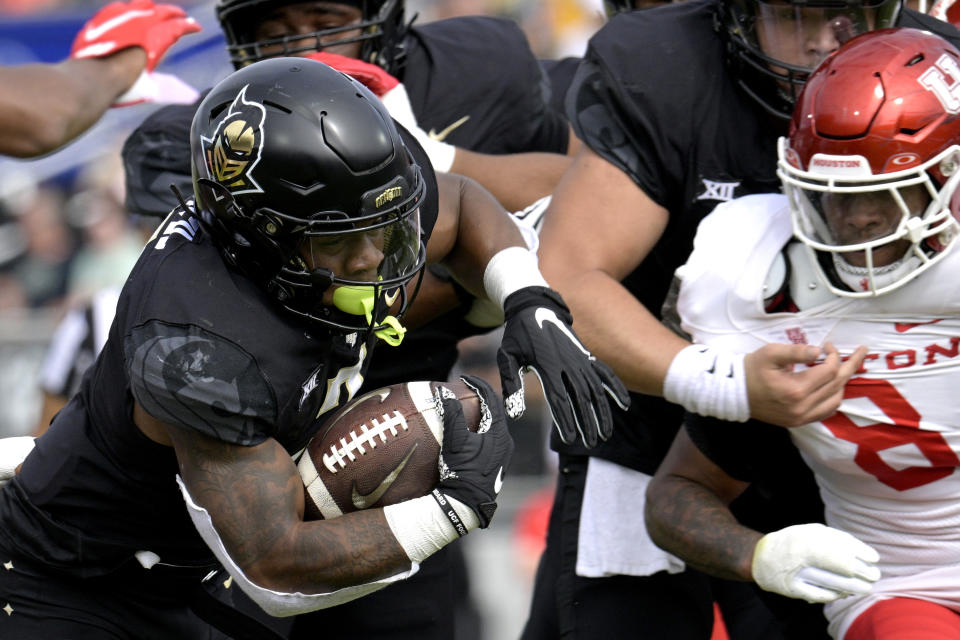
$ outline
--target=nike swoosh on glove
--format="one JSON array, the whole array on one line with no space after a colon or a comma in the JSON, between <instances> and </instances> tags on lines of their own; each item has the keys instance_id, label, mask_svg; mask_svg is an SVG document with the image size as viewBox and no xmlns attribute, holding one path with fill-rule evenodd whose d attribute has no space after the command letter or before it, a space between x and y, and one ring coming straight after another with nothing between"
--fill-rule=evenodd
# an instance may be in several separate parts
<instances>
[{"instance_id":1,"label":"nike swoosh on glove","mask_svg":"<svg viewBox=\"0 0 960 640\"><path fill-rule=\"evenodd\" d=\"M506 420L499 396L486 381L473 376L462 376L461 380L474 390L481 399L481 416L480 427L476 433L467 428L461 404L452 391L442 386L437 392L437 401L443 416L444 431L440 457L440 491L470 507L478 516L481 529L488 526L496 510L496 500L502 486L503 478L514 449L514 444L507 428Z\"/></svg>"},{"instance_id":2,"label":"nike swoosh on glove","mask_svg":"<svg viewBox=\"0 0 960 640\"><path fill-rule=\"evenodd\" d=\"M880 569L875 565L879 560L878 552L849 533L817 523L790 526L766 535L756 544L752 564L754 581L763 589L793 598L802 599L812 603L825 603L854 594L870 593L872 583L880 578Z\"/></svg>"},{"instance_id":3,"label":"nike swoosh on glove","mask_svg":"<svg viewBox=\"0 0 960 640\"><path fill-rule=\"evenodd\" d=\"M154 70L170 47L184 35L201 31L201 26L180 7L172 4L155 4L150 0L132 0L127 3L115 1L102 8L87 22L76 36L71 49L70 57L76 59L104 57L130 47L141 47L146 53L147 59L145 69L134 85L115 102L115 107L150 101L152 93L156 93L156 84L151 77Z\"/></svg>"},{"instance_id":4,"label":"nike swoosh on glove","mask_svg":"<svg viewBox=\"0 0 960 640\"><path fill-rule=\"evenodd\" d=\"M582 344L571 328L572 316L558 293L546 287L532 286L520 289L507 297L504 304L505 325L503 338L497 357L508 416L515 419L521 416L525 410L523 371L534 371L542 385L554 423L563 442L569 444L575 441L578 434L588 449L613 435L613 417L606 395L625 411L631 400L626 388L609 366L595 358Z\"/></svg>"}]
</instances>

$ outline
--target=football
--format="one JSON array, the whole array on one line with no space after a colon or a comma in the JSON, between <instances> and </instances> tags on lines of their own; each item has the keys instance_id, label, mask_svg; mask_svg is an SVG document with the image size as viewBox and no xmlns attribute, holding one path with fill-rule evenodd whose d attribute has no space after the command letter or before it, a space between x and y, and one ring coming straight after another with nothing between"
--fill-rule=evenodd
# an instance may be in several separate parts
<instances>
[{"instance_id":1,"label":"football","mask_svg":"<svg viewBox=\"0 0 960 640\"><path fill-rule=\"evenodd\" d=\"M434 390L442 385L454 392L464 408L464 415L468 428L476 431L480 421L480 399L468 385L458 380L454 382L421 381L397 384L372 391L354 400L327 419L309 442L297 465L306 490L304 520L330 519L349 512L375 507L381 507L428 494L439 481L438 459L443 435L443 425L435 407Z\"/></svg>"}]
</instances>

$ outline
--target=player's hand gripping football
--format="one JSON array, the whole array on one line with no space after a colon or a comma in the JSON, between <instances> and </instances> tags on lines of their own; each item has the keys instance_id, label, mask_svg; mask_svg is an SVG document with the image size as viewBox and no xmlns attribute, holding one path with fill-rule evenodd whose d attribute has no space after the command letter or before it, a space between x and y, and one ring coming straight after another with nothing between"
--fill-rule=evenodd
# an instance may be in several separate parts
<instances>
[{"instance_id":1,"label":"player's hand gripping football","mask_svg":"<svg viewBox=\"0 0 960 640\"><path fill-rule=\"evenodd\" d=\"M475 391L480 398L481 410L480 423L476 433L467 428L461 404L452 392L444 393L444 386L437 390L438 399L443 413L444 432L440 458L440 481L434 495L443 508L443 497L455 498L476 513L481 528L487 528L496 510L496 499L502 487L503 477L514 449L514 443L509 433L499 395L482 379L472 376L462 376L461 380ZM454 523L460 536L467 533Z\"/></svg>"},{"instance_id":2,"label":"player's hand gripping football","mask_svg":"<svg viewBox=\"0 0 960 640\"><path fill-rule=\"evenodd\" d=\"M105 6L88 21L76 36L69 56L76 59L104 57L130 47L140 47L146 52L146 63L144 71L131 88L116 100L114 107L156 100L158 92L158 82L153 76L153 71L169 48L184 35L201 31L200 25L181 8L172 4L156 4L151 0L132 0L128 2L114 2Z\"/></svg>"},{"instance_id":3,"label":"player's hand gripping football","mask_svg":"<svg viewBox=\"0 0 960 640\"><path fill-rule=\"evenodd\" d=\"M756 583L765 590L814 603L825 603L853 594L870 593L872 583L880 578L880 571L875 564L879 559L877 551L848 533L820 524L812 523L792 526L765 535L756 545L752 562L753 577Z\"/></svg>"},{"instance_id":4,"label":"player's hand gripping football","mask_svg":"<svg viewBox=\"0 0 960 640\"><path fill-rule=\"evenodd\" d=\"M545 287L529 286L518 290L506 298L504 306L505 326L502 342L497 355L507 414L510 418L519 418L525 410L523 371L534 371L542 385L554 423L563 442L569 444L576 440L578 434L587 448L594 447L599 441L608 439L613 431L612 413L605 394L624 410L629 406L630 398L627 389L606 364L596 359L582 344L571 328L572 316L558 293Z\"/></svg>"}]
</instances>

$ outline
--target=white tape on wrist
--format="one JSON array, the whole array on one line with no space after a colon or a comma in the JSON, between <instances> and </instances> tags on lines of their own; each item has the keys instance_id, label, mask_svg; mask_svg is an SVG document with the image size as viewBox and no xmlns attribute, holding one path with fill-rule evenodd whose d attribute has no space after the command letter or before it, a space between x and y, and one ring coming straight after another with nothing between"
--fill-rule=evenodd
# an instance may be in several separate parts
<instances>
[{"instance_id":1,"label":"white tape on wrist","mask_svg":"<svg viewBox=\"0 0 960 640\"><path fill-rule=\"evenodd\" d=\"M664 398L671 402L679 404L689 411L700 415L716 417L727 421L746 422L750 417L748 396L744 364L744 354L726 352L706 345L693 344L680 351L671 362L664 383Z\"/></svg>"},{"instance_id":2,"label":"white tape on wrist","mask_svg":"<svg viewBox=\"0 0 960 640\"><path fill-rule=\"evenodd\" d=\"M489 298L494 301L502 308L507 297L518 290L530 286L549 286L540 272L536 254L523 247L516 246L504 249L493 256L485 268L483 279L484 287Z\"/></svg>"},{"instance_id":3,"label":"white tape on wrist","mask_svg":"<svg viewBox=\"0 0 960 640\"><path fill-rule=\"evenodd\" d=\"M455 528L450 519L432 495L422 497L387 506L382 510L393 533L411 561L418 564L437 551L462 535ZM479 521L472 509L454 499L443 495L455 510L466 532L471 531L479 526Z\"/></svg>"}]
</instances>

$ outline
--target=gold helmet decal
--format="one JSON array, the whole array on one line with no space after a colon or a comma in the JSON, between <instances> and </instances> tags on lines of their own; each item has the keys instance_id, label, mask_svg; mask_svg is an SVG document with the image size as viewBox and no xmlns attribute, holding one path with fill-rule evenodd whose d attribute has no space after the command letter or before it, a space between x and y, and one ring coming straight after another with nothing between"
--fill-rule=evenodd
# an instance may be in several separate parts
<instances>
[{"instance_id":1,"label":"gold helmet decal","mask_svg":"<svg viewBox=\"0 0 960 640\"><path fill-rule=\"evenodd\" d=\"M211 138L201 137L207 169L212 179L226 187L234 194L249 193L262 193L261 189L253 177L253 170L260 160L262 149L265 108L259 103L246 101L245 97L246 85L230 105L226 115L217 127Z\"/></svg>"}]
</instances>

